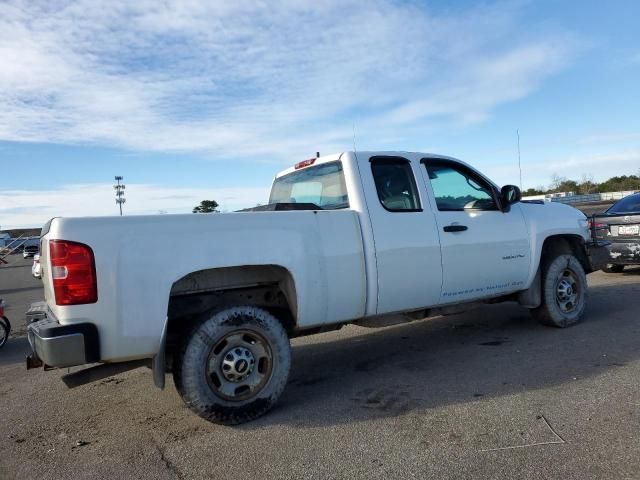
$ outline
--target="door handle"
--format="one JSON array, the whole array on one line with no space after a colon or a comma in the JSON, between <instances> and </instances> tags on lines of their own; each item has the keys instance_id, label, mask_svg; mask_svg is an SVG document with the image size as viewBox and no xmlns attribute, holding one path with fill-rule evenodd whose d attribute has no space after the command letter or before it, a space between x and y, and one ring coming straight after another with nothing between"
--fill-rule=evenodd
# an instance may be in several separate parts
<instances>
[{"instance_id":1,"label":"door handle","mask_svg":"<svg viewBox=\"0 0 640 480\"><path fill-rule=\"evenodd\" d=\"M460 232L465 231L469 228L468 227L463 225L449 225L442 228L446 232Z\"/></svg>"}]
</instances>

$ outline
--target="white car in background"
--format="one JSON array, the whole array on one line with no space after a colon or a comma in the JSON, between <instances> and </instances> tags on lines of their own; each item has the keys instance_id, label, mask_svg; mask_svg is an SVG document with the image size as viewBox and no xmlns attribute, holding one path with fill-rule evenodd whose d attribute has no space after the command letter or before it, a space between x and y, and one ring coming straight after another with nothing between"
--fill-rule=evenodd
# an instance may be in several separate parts
<instances>
[{"instance_id":1,"label":"white car in background","mask_svg":"<svg viewBox=\"0 0 640 480\"><path fill-rule=\"evenodd\" d=\"M41 271L40 256L39 254L35 254L33 258L32 273L32 275L36 278L41 278Z\"/></svg>"}]
</instances>

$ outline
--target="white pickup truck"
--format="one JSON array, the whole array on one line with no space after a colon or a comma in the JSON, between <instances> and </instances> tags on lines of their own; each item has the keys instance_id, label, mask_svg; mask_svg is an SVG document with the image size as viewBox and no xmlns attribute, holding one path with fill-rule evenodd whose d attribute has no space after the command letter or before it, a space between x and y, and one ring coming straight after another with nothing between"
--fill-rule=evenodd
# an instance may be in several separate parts
<instances>
[{"instance_id":1,"label":"white pickup truck","mask_svg":"<svg viewBox=\"0 0 640 480\"><path fill-rule=\"evenodd\" d=\"M458 312L483 302L515 301L530 309L533 316L544 324L563 328L577 322L584 312L587 289L585 274L595 269L587 219L580 211L561 204L523 202L516 186L499 187L469 165L447 156L405 152L348 152L306 160L275 176L268 206L237 213L51 219L42 230L41 261L46 305L42 317L27 327L32 351L26 366L63 367L96 363L105 364L150 359L156 386L164 387L165 372L172 371L176 388L191 410L216 423L235 424L254 419L272 408L285 387L290 369L290 338L339 328L348 323L374 327Z\"/></svg>"}]
</instances>

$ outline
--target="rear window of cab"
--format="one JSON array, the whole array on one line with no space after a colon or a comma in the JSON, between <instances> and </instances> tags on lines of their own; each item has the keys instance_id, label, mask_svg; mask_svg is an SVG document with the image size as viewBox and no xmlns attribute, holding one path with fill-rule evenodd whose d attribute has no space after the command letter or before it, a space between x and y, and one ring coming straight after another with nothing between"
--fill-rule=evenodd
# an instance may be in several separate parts
<instances>
[{"instance_id":1,"label":"rear window of cab","mask_svg":"<svg viewBox=\"0 0 640 480\"><path fill-rule=\"evenodd\" d=\"M341 161L335 161L308 167L293 172L278 178L274 182L269 200L269 204L282 203L308 203L313 204L325 210L349 208L349 203L342 165Z\"/></svg>"}]
</instances>

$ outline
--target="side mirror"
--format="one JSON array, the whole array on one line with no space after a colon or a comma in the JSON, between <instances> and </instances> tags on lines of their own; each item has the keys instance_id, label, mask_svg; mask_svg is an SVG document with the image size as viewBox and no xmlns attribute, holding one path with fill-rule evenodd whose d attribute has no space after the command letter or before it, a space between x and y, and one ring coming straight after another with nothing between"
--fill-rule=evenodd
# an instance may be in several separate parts
<instances>
[{"instance_id":1,"label":"side mirror","mask_svg":"<svg viewBox=\"0 0 640 480\"><path fill-rule=\"evenodd\" d=\"M500 194L502 206L505 211L508 211L510 205L518 202L521 200L522 196L520 189L514 185L506 185L501 188Z\"/></svg>"}]
</instances>

